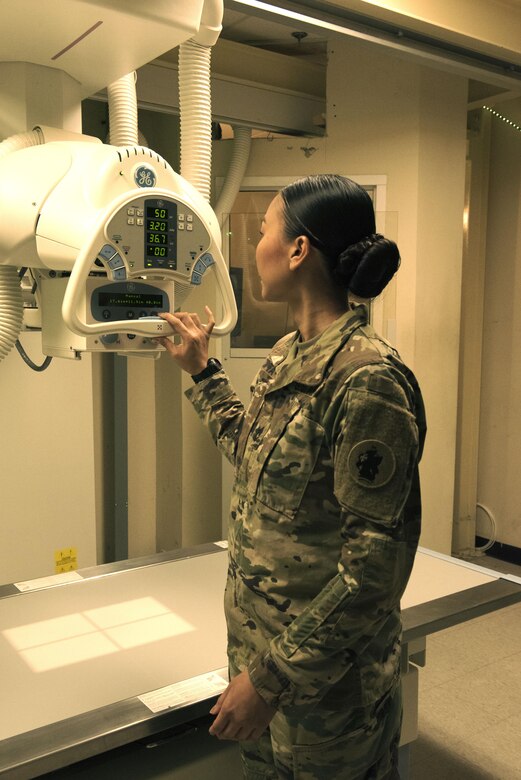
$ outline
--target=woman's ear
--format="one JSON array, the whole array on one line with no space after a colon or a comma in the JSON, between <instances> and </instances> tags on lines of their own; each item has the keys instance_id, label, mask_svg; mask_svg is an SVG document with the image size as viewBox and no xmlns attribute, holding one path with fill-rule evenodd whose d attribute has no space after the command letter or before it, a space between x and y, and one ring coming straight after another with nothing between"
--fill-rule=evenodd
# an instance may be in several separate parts
<instances>
[{"instance_id":1,"label":"woman's ear","mask_svg":"<svg viewBox=\"0 0 521 780\"><path fill-rule=\"evenodd\" d=\"M303 262L309 255L311 246L307 236L298 236L293 242L291 249L290 260L290 270L295 270L301 266Z\"/></svg>"}]
</instances>

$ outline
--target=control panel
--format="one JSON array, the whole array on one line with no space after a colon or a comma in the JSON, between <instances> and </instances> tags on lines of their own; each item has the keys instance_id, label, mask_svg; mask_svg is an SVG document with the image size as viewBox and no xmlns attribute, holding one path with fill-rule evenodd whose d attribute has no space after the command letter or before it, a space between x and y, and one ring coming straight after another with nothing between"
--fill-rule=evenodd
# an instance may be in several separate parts
<instances>
[{"instance_id":1,"label":"control panel","mask_svg":"<svg viewBox=\"0 0 521 780\"><path fill-rule=\"evenodd\" d=\"M175 278L186 283L200 285L205 272L214 262L212 254L208 251L211 245L211 236L202 221L192 208L170 198L154 198L138 197L112 217L106 228L106 235L110 242L100 249L98 258L114 281L124 280L131 276L164 277Z\"/></svg>"}]
</instances>

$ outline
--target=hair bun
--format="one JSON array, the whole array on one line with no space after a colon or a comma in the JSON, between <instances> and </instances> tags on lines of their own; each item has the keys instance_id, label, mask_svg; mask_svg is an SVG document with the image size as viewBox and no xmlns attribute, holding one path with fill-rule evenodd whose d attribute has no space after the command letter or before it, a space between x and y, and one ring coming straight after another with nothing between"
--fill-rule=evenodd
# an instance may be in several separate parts
<instances>
[{"instance_id":1,"label":"hair bun","mask_svg":"<svg viewBox=\"0 0 521 780\"><path fill-rule=\"evenodd\" d=\"M379 234L373 234L348 247L338 256L334 274L338 283L348 287L351 292L358 297L365 298L373 298L380 294L392 278L400 266L400 257L397 245L392 241Z\"/></svg>"}]
</instances>

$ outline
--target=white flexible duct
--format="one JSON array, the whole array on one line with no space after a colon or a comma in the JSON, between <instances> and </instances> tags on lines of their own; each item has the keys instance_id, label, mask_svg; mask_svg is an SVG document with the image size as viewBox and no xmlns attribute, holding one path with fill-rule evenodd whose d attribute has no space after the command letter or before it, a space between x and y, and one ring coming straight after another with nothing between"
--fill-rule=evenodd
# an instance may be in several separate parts
<instances>
[{"instance_id":1,"label":"white flexible duct","mask_svg":"<svg viewBox=\"0 0 521 780\"><path fill-rule=\"evenodd\" d=\"M0 361L7 356L17 341L21 330L23 319L23 297L17 268L12 266L0 266Z\"/></svg>"},{"instance_id":2,"label":"white flexible duct","mask_svg":"<svg viewBox=\"0 0 521 780\"><path fill-rule=\"evenodd\" d=\"M23 297L17 267L0 265L0 361L7 356L17 341L21 330L23 319ZM35 130L11 136L0 144L0 160L5 156L20 149L42 143L44 138L39 130Z\"/></svg>"},{"instance_id":3,"label":"white flexible duct","mask_svg":"<svg viewBox=\"0 0 521 780\"><path fill-rule=\"evenodd\" d=\"M14 135L9 137L0 143L0 159L10 153L26 147L34 146L42 144L44 140L42 132L38 129Z\"/></svg>"},{"instance_id":4,"label":"white flexible duct","mask_svg":"<svg viewBox=\"0 0 521 780\"><path fill-rule=\"evenodd\" d=\"M138 142L138 115L136 89L136 72L131 72L111 84L107 87L109 111L109 143L115 146L135 146Z\"/></svg>"},{"instance_id":5,"label":"white flexible duct","mask_svg":"<svg viewBox=\"0 0 521 780\"><path fill-rule=\"evenodd\" d=\"M149 144L147 138L142 131L138 127L138 138L137 143L138 147L144 147L149 148ZM110 145L110 132L105 139L105 143Z\"/></svg>"},{"instance_id":6,"label":"white flexible duct","mask_svg":"<svg viewBox=\"0 0 521 780\"><path fill-rule=\"evenodd\" d=\"M233 153L226 179L214 209L221 228L222 229L227 217L231 210L240 189L240 186L245 174L249 158L251 146L251 130L245 127L233 126L234 140Z\"/></svg>"},{"instance_id":7,"label":"white flexible duct","mask_svg":"<svg viewBox=\"0 0 521 780\"><path fill-rule=\"evenodd\" d=\"M192 39L179 46L179 98L181 125L181 175L194 185L207 201L210 201L211 179L211 132L212 126L210 80L211 47L215 44L222 28L223 0L205 0L199 31Z\"/></svg>"},{"instance_id":8,"label":"white flexible duct","mask_svg":"<svg viewBox=\"0 0 521 780\"><path fill-rule=\"evenodd\" d=\"M179 58L179 87L181 146L181 160L180 175L194 185L208 202L210 198L211 170L211 121L210 70L211 50L192 39L180 45Z\"/></svg>"}]
</instances>

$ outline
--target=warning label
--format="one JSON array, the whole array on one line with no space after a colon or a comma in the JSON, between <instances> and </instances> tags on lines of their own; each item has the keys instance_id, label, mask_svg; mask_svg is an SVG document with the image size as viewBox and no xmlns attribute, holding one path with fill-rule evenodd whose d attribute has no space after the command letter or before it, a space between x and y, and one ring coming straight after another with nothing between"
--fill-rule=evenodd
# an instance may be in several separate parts
<instances>
[{"instance_id":1,"label":"warning label","mask_svg":"<svg viewBox=\"0 0 521 780\"><path fill-rule=\"evenodd\" d=\"M77 561L77 548L64 548L66 549L57 550L54 555L55 561L55 571L57 574L76 570L78 568Z\"/></svg>"}]
</instances>

